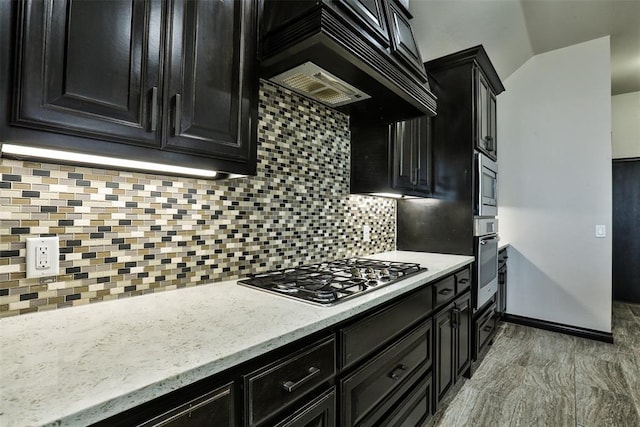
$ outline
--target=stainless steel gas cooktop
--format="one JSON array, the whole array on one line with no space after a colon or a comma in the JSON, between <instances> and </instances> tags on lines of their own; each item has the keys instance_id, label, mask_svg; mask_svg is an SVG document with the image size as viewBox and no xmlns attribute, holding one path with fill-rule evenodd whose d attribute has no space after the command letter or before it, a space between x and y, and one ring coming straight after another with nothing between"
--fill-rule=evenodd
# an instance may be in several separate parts
<instances>
[{"instance_id":1,"label":"stainless steel gas cooktop","mask_svg":"<svg viewBox=\"0 0 640 427\"><path fill-rule=\"evenodd\" d=\"M415 263L409 263L374 260L362 258L350 258L346 259L250 275L247 279L240 280L238 283L246 286L253 287L276 294L323 306L331 305L390 284L427 269Z\"/></svg>"}]
</instances>

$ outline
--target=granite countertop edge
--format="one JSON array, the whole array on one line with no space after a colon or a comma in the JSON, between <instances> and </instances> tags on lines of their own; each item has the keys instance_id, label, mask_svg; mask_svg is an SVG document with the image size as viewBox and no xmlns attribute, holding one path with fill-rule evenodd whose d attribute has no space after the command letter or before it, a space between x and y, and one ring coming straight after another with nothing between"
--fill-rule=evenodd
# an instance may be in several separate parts
<instances>
[{"instance_id":1,"label":"granite countertop edge","mask_svg":"<svg viewBox=\"0 0 640 427\"><path fill-rule=\"evenodd\" d=\"M0 372L0 426L83 425L99 421L267 353L272 350L329 327L442 277L472 262L472 256L394 251L369 256L381 260L417 262L430 270L330 307L321 307L237 285L237 281L220 282L173 291L162 292L121 300L0 319L0 360L4 367ZM179 296L183 298L183 305L175 306ZM258 327L269 322L275 325L270 328Z\"/></svg>"}]
</instances>

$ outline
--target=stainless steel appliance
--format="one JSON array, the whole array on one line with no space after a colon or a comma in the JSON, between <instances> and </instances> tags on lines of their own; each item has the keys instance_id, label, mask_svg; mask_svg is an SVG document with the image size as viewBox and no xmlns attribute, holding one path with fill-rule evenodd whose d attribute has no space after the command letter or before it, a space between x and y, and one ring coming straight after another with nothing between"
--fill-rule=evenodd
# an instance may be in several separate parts
<instances>
[{"instance_id":1,"label":"stainless steel appliance","mask_svg":"<svg viewBox=\"0 0 640 427\"><path fill-rule=\"evenodd\" d=\"M479 310L485 304L496 294L498 287L498 220L494 218L476 218L474 222L474 229L476 256L476 278L473 291L475 303L475 310Z\"/></svg>"},{"instance_id":2,"label":"stainless steel appliance","mask_svg":"<svg viewBox=\"0 0 640 427\"><path fill-rule=\"evenodd\" d=\"M360 258L349 258L329 262L272 271L250 275L249 278L238 281L239 284L251 287L318 305L327 306L374 290L406 278L411 275L429 270L415 263L409 263L375 260Z\"/></svg>"},{"instance_id":3,"label":"stainless steel appliance","mask_svg":"<svg viewBox=\"0 0 640 427\"><path fill-rule=\"evenodd\" d=\"M475 200L476 204L475 211L475 216L486 217L493 217L497 216L497 185L498 167L497 163L485 155L481 153L476 152L475 156L476 168L476 185Z\"/></svg>"}]
</instances>

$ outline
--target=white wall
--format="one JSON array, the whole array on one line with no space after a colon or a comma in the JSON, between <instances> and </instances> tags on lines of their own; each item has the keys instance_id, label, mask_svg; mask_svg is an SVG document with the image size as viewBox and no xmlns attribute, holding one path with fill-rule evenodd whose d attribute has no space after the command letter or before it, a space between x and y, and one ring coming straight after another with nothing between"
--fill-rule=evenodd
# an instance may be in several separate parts
<instances>
[{"instance_id":1,"label":"white wall","mask_svg":"<svg viewBox=\"0 0 640 427\"><path fill-rule=\"evenodd\" d=\"M611 100L612 116L612 158L621 158L640 157L640 92L633 92L625 94L613 96Z\"/></svg>"},{"instance_id":2,"label":"white wall","mask_svg":"<svg viewBox=\"0 0 640 427\"><path fill-rule=\"evenodd\" d=\"M610 44L609 36L534 56L504 82L506 90L498 99L499 183L499 214L501 238L511 243L510 254L507 311L512 314L607 332L611 332L611 225L612 221L611 146ZM606 224L607 238L594 238L595 224Z\"/></svg>"}]
</instances>

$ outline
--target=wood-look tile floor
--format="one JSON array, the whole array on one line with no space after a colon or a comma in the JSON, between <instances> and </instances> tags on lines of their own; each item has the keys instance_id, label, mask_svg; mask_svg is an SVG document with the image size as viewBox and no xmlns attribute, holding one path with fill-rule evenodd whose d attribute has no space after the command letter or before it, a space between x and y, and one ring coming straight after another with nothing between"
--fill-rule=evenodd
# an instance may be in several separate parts
<instances>
[{"instance_id":1,"label":"wood-look tile floor","mask_svg":"<svg viewBox=\"0 0 640 427\"><path fill-rule=\"evenodd\" d=\"M613 302L612 330L615 344L609 344L513 324L502 323L493 345L471 380L464 379L447 397L427 426L434 427L490 426L601 427L640 427L640 305Z\"/></svg>"}]
</instances>

